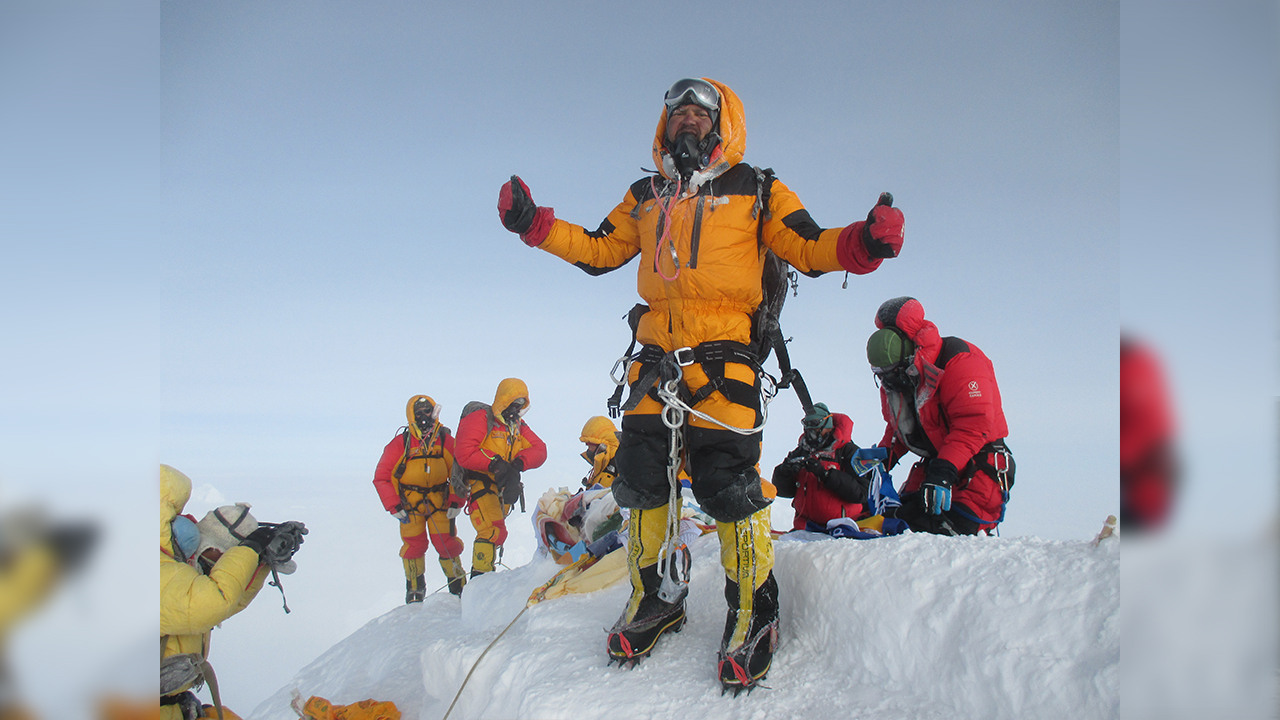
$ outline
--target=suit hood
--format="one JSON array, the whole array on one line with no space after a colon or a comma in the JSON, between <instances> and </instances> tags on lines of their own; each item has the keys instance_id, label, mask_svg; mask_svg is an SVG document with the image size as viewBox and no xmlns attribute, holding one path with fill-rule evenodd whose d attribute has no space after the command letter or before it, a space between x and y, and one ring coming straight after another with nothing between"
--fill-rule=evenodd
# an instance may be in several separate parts
<instances>
[{"instance_id":1,"label":"suit hood","mask_svg":"<svg viewBox=\"0 0 1280 720\"><path fill-rule=\"evenodd\" d=\"M170 526L175 517L181 513L190 497L192 489L192 481L185 474L170 466L161 464L159 474L160 496L160 544L162 549L166 549L172 554L172 546Z\"/></svg>"},{"instance_id":2,"label":"suit hood","mask_svg":"<svg viewBox=\"0 0 1280 720\"><path fill-rule=\"evenodd\" d=\"M432 404L432 406L438 407L434 399L426 395L416 395L410 398L406 406L406 414L409 431L415 439L422 439L424 430L430 429L419 428L416 422L414 407L419 400L425 399Z\"/></svg>"},{"instance_id":3,"label":"suit hood","mask_svg":"<svg viewBox=\"0 0 1280 720\"><path fill-rule=\"evenodd\" d=\"M507 378L500 382L495 394L492 410L493 416L500 421L505 410L518 398L524 398L526 410L530 405L527 387L523 380L515 378Z\"/></svg>"},{"instance_id":4,"label":"suit hood","mask_svg":"<svg viewBox=\"0 0 1280 720\"><path fill-rule=\"evenodd\" d=\"M745 151L745 139L746 133L742 103L734 91L724 84L709 78L702 78L713 85L720 92L721 104L718 126L711 129L722 138L713 152L707 167L695 174L692 183L695 187L710 179L718 176L730 167L742 161ZM665 138L667 123L667 108L663 102L653 144L653 157L661 174L668 179L675 180L677 175L674 162L666 149Z\"/></svg>"}]
</instances>

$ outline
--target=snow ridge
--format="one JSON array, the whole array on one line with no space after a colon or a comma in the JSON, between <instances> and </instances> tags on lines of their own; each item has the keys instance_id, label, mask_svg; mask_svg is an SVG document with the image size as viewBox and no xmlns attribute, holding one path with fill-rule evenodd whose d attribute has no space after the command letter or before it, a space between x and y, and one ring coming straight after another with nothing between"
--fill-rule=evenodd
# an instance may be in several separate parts
<instances>
[{"instance_id":1,"label":"snow ridge","mask_svg":"<svg viewBox=\"0 0 1280 720\"><path fill-rule=\"evenodd\" d=\"M776 542L776 568L781 600L781 641L765 688L737 698L721 694L714 668L724 621L723 577L714 534L696 540L685 630L661 641L654 655L633 669L605 666L604 633L620 613L629 589L625 581L592 594L547 600L528 609L484 655L449 716L451 720L486 718L587 718L695 716L703 720L844 715L889 720L966 717L1007 718L1117 717L1119 710L1119 544L994 537L948 538L916 534L872 540L841 540L800 533ZM395 701L405 719L441 719L475 661L521 611L530 592L561 568L538 555L528 565L475 578L461 600L440 592L418 605L402 606L374 619L302 669L295 678L256 708L251 720L297 720L289 705L293 691L345 704L368 698Z\"/></svg>"}]
</instances>

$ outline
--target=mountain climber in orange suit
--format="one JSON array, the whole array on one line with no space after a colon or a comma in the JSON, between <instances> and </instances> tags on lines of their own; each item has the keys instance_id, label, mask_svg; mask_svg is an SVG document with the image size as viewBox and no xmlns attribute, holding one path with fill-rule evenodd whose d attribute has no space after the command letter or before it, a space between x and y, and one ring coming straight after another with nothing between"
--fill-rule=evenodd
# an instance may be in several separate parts
<instances>
[{"instance_id":1,"label":"mountain climber in orange suit","mask_svg":"<svg viewBox=\"0 0 1280 720\"><path fill-rule=\"evenodd\" d=\"M464 479L469 491L468 513L477 536L473 546L471 577L492 571L507 536L505 519L517 501L524 502L521 473L541 466L548 456L545 444L522 419L531 404L525 382L515 378L506 378L499 383L492 405L476 402L467 403L459 420L454 458L465 471Z\"/></svg>"},{"instance_id":2,"label":"mountain climber in orange suit","mask_svg":"<svg viewBox=\"0 0 1280 720\"><path fill-rule=\"evenodd\" d=\"M899 253L904 218L886 193L866 218L843 228L818 227L795 194L771 173L742 162L746 135L742 102L729 87L712 79L680 79L665 94L651 151L659 171L630 185L623 199L594 231L556 218L552 208L534 204L527 185L515 175L500 190L498 208L502 224L528 244L557 256L595 275L615 270L639 255L638 291L648 305L635 331L643 347L627 371L632 399L625 405L614 492L619 505L630 508L629 563L633 592L619 620L606 636L609 660L633 664L648 654L664 631L680 629L685 619L683 586L663 591L659 557L673 570L668 517L679 517L677 482L680 461L686 461L693 493L703 510L717 520L729 608L718 664L723 690L753 688L768 670L776 643L778 610L768 508L775 494L773 486L759 476L762 413L760 356L752 350L753 320L763 298L762 276L771 251L808 276L841 270L865 275ZM663 423L664 408L679 422L674 432ZM683 452L670 450L674 441L683 444Z\"/></svg>"},{"instance_id":3,"label":"mountain climber in orange suit","mask_svg":"<svg viewBox=\"0 0 1280 720\"><path fill-rule=\"evenodd\" d=\"M449 429L438 421L440 406L428 395L414 395L405 407L408 423L385 447L375 470L373 483L384 508L399 521L402 544L400 551L406 579L406 603L420 602L425 598L424 569L425 554L429 543L435 546L451 594L460 595L465 584L465 572L460 557L465 545L457 535L455 519L464 501L451 487L450 478L454 462L454 439Z\"/></svg>"}]
</instances>

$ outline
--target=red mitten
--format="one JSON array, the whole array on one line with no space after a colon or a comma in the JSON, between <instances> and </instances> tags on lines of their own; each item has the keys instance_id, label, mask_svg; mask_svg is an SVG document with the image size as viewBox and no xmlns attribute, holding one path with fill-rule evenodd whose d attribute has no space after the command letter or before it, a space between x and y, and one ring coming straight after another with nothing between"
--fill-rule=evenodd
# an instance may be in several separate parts
<instances>
[{"instance_id":1,"label":"red mitten","mask_svg":"<svg viewBox=\"0 0 1280 720\"><path fill-rule=\"evenodd\" d=\"M554 211L550 208L536 206L532 200L528 187L518 176L512 175L509 181L502 186L499 197L498 208L500 219L505 228L520 235L523 242L532 247L540 245L549 232L554 219Z\"/></svg>"},{"instance_id":2,"label":"red mitten","mask_svg":"<svg viewBox=\"0 0 1280 720\"><path fill-rule=\"evenodd\" d=\"M870 257L884 259L896 257L902 247L904 219L903 213L899 209L892 207L892 195L886 192L881 194L879 202L868 214L867 219L861 230L861 239Z\"/></svg>"}]
</instances>

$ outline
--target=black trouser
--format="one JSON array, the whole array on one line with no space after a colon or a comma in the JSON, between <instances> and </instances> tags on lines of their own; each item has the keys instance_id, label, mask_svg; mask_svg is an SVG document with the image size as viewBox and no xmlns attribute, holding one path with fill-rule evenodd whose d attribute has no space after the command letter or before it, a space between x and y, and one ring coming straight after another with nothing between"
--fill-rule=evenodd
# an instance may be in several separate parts
<instances>
[{"instance_id":1,"label":"black trouser","mask_svg":"<svg viewBox=\"0 0 1280 720\"><path fill-rule=\"evenodd\" d=\"M727 430L686 426L684 439L688 471L694 496L700 507L710 516L720 522L734 522L744 519L769 504L760 494L760 479L755 467L761 454L759 434L743 435ZM668 468L671 433L659 415L633 415L625 416L622 423L622 436L616 458L619 475L613 486L614 496L620 507L651 509L667 504L669 496Z\"/></svg>"}]
</instances>

